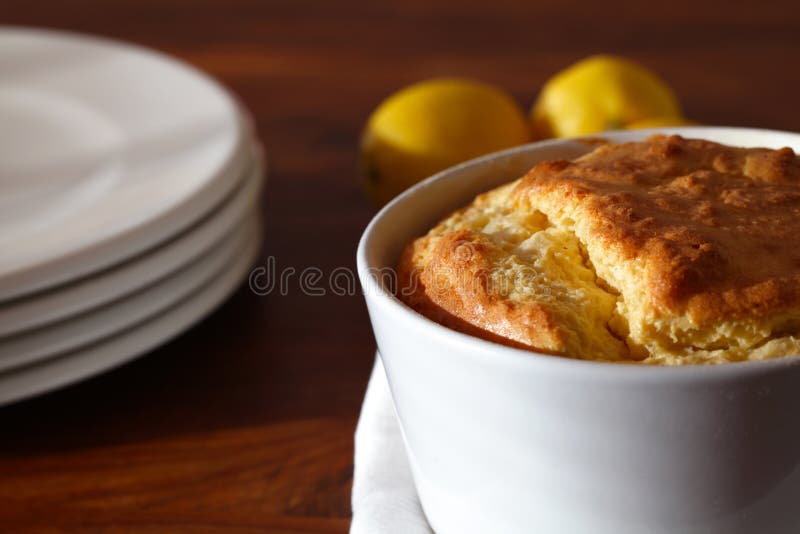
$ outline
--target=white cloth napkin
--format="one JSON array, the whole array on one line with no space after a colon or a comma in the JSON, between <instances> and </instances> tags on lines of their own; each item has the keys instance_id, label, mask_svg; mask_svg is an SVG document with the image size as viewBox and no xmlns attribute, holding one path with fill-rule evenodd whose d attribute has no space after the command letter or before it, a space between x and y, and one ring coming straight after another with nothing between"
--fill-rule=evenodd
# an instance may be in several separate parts
<instances>
[{"instance_id":1,"label":"white cloth napkin","mask_svg":"<svg viewBox=\"0 0 800 534\"><path fill-rule=\"evenodd\" d=\"M354 478L352 496L353 519L351 525L350 534L433 534L421 508L411 474L385 373L380 357L376 354L376 360L366 393L355 436Z\"/></svg>"}]
</instances>

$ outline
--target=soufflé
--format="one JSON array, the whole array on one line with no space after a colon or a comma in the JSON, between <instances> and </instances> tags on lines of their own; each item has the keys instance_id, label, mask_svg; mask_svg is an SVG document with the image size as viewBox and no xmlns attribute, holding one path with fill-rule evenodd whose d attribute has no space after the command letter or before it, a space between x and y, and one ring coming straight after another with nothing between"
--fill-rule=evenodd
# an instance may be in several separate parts
<instances>
[{"instance_id":1,"label":"souffl\u00e9","mask_svg":"<svg viewBox=\"0 0 800 534\"><path fill-rule=\"evenodd\" d=\"M800 160L791 149L738 148L698 139L656 136L644 142L602 145L574 161L558 160L541 162L520 179L483 194L407 246L399 263L397 295L411 308L444 326L492 341L547 354L583 359L670 365L758 360L800 353Z\"/></svg>"}]
</instances>

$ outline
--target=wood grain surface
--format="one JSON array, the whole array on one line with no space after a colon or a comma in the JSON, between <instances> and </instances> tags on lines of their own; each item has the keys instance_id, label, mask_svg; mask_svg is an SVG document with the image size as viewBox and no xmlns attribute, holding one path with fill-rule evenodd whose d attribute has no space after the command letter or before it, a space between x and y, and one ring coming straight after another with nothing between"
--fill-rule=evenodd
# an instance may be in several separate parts
<instances>
[{"instance_id":1,"label":"wood grain surface","mask_svg":"<svg viewBox=\"0 0 800 534\"><path fill-rule=\"evenodd\" d=\"M406 83L437 75L473 76L506 88L527 108L546 77L581 57L598 52L620 53L650 65L673 85L690 117L705 123L800 130L797 89L800 84L800 11L796 2L572 2L563 0L434 2L413 0L391 2L151 0L41 2L6 0L0 6L0 23L45 26L113 36L165 51L208 71L229 86L253 115L271 165L264 200L266 230L262 262L274 255L278 268L353 268L357 239L373 212L361 194L356 175L357 138L365 118L383 97ZM207 320L170 344L120 369L50 395L0 409L0 532L197 533L347 533L352 462L352 435L374 352L374 342L361 296L307 296L290 284L287 294L256 295L245 287Z\"/></svg>"}]
</instances>

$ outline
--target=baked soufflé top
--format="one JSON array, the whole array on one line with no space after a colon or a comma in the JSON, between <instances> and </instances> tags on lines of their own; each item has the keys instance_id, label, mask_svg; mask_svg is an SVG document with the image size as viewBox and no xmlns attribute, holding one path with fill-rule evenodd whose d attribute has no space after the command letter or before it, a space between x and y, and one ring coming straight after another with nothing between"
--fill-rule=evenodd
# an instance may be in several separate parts
<instances>
[{"instance_id":1,"label":"baked souffl\u00e9 top","mask_svg":"<svg viewBox=\"0 0 800 534\"><path fill-rule=\"evenodd\" d=\"M800 160L791 149L737 148L699 139L656 136L644 142L602 145L580 159L543 161L518 180L478 196L471 204L447 217L425 235L409 243L400 261L397 294L405 303L423 315L453 329L490 340L543 353L583 359L675 365L764 359L800 353L800 290Z\"/></svg>"}]
</instances>

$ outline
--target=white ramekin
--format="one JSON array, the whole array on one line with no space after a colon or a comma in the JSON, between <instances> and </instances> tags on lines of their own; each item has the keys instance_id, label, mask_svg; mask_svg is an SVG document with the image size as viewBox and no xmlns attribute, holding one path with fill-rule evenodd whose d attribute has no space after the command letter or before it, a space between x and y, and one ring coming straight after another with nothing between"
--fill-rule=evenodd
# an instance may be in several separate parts
<instances>
[{"instance_id":1,"label":"white ramekin","mask_svg":"<svg viewBox=\"0 0 800 534\"><path fill-rule=\"evenodd\" d=\"M653 367L570 360L509 348L452 331L421 316L397 300L385 285L404 245L440 218L481 192L519 176L541 159L571 158L589 150L586 144L573 140L552 140L503 151L453 167L411 188L380 211L365 230L358 248L358 271L378 345L386 369L423 508L436 534L756 534L797 534L800 530L800 357L716 366ZM792 147L800 153L800 134L752 129L706 127L659 130L744 146ZM602 134L612 141L640 140L654 134L654 130Z\"/></svg>"}]
</instances>

